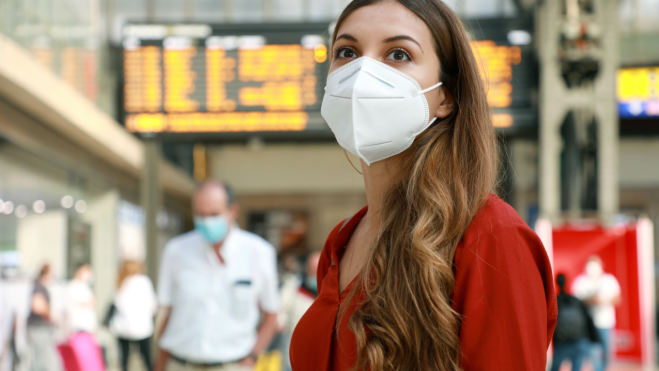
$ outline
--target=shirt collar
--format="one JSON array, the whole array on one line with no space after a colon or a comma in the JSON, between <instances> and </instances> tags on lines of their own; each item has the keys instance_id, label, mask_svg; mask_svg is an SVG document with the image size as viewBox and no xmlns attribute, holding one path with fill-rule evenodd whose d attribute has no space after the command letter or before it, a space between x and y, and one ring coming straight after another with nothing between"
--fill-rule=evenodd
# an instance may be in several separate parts
<instances>
[{"instance_id":1,"label":"shirt collar","mask_svg":"<svg viewBox=\"0 0 659 371\"><path fill-rule=\"evenodd\" d=\"M345 220L343 224L340 228L335 238L331 249L332 255L332 261L337 265L343 255L346 246L355 227L364 216L368 210L368 204L351 217Z\"/></svg>"},{"instance_id":2,"label":"shirt collar","mask_svg":"<svg viewBox=\"0 0 659 371\"><path fill-rule=\"evenodd\" d=\"M240 228L237 223L234 223L229 230L220 249L220 253L226 265L229 260L231 260L231 256L234 255L237 246L236 241L237 235ZM222 265L214 250L213 246L206 241L200 234L199 237L201 239L205 252L206 256L212 264L217 265Z\"/></svg>"}]
</instances>

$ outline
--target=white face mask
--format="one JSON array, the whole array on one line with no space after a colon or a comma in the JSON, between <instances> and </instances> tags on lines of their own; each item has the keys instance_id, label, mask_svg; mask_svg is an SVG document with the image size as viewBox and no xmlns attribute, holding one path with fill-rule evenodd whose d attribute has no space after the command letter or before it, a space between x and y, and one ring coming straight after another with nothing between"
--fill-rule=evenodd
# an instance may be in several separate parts
<instances>
[{"instance_id":1,"label":"white face mask","mask_svg":"<svg viewBox=\"0 0 659 371\"><path fill-rule=\"evenodd\" d=\"M368 165L400 153L410 147L416 137L435 121L436 117L429 120L429 107L424 94L440 86L441 82L423 90L415 79L392 67L367 57L361 57L341 67L329 75L321 110L322 115L332 130L339 144L348 151L362 159Z\"/></svg>"}]
</instances>

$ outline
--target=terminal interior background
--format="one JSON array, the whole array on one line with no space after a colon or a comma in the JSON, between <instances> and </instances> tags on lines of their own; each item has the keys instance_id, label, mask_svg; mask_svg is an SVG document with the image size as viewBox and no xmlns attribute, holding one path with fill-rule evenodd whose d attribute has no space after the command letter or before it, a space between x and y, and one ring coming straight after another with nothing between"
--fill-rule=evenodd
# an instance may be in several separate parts
<instances>
[{"instance_id":1,"label":"terminal interior background","mask_svg":"<svg viewBox=\"0 0 659 371\"><path fill-rule=\"evenodd\" d=\"M326 24L328 28L349 1L335 0L0 0L0 243L3 265L18 264L23 275L32 277L44 262L51 262L58 280L70 278L77 263L92 262L98 311L101 316L112 299L120 258L136 258L157 265L159 249L172 237L192 228L190 200L196 184L206 179L223 179L236 190L241 209L240 226L263 236L278 249L280 258L320 250L331 228L366 204L361 175L351 164L359 167L357 158L347 154L329 134L299 135L261 132L164 135L128 132L124 102L124 31L127 24L207 24L230 28L235 24L256 34L264 24ZM489 39L481 25L515 23L524 24L531 38L521 43L523 62L529 62L529 80L513 82L524 89L531 113L518 119L526 124L498 127L502 161L499 193L533 227L539 216L539 136L537 62L533 19L544 16L534 12L534 0L447 0L448 4L464 19L475 39ZM614 220L628 222L644 215L659 230L659 112L652 117L619 119L618 159L619 213ZM654 100L659 103L659 0L620 0L617 13L620 68L653 68ZM562 221L592 220L595 214L593 175L587 171L576 191L562 179ZM149 166L156 168L157 188L156 249L148 249L145 242L149 227L144 213L145 178L149 178ZM579 149L586 169L607 166L592 163L593 143L586 138ZM567 151L561 152L561 175L568 177ZM575 212L568 193L579 192L581 201ZM588 133L564 134L563 145L576 137L589 135ZM654 248L659 247L659 233L655 232ZM565 127L577 118L567 116Z\"/></svg>"}]
</instances>

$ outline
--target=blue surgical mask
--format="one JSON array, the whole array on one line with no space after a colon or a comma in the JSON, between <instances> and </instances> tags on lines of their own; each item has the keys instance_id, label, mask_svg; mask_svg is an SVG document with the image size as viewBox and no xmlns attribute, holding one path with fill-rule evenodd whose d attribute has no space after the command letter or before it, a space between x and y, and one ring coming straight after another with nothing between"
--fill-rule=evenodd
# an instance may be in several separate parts
<instances>
[{"instance_id":1,"label":"blue surgical mask","mask_svg":"<svg viewBox=\"0 0 659 371\"><path fill-rule=\"evenodd\" d=\"M196 216L194 219L195 228L209 244L215 244L221 241L226 237L229 227L227 218L223 215L217 215L213 216L209 216L205 217L201 216Z\"/></svg>"}]
</instances>

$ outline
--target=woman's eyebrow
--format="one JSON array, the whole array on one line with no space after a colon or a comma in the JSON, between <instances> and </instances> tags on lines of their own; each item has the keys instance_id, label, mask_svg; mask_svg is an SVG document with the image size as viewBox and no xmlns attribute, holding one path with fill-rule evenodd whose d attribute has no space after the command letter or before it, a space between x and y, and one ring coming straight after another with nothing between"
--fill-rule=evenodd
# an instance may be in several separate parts
<instances>
[{"instance_id":1,"label":"woman's eyebrow","mask_svg":"<svg viewBox=\"0 0 659 371\"><path fill-rule=\"evenodd\" d=\"M340 34L342 35L337 36L335 40L344 39L355 42L357 42L357 39L353 36L349 34Z\"/></svg>"},{"instance_id":2,"label":"woman's eyebrow","mask_svg":"<svg viewBox=\"0 0 659 371\"><path fill-rule=\"evenodd\" d=\"M385 39L384 41L385 43L389 43L401 40L406 40L411 41L418 45L421 49L423 53L423 49L419 42L418 42L413 38L409 36L405 35L398 35Z\"/></svg>"}]
</instances>

